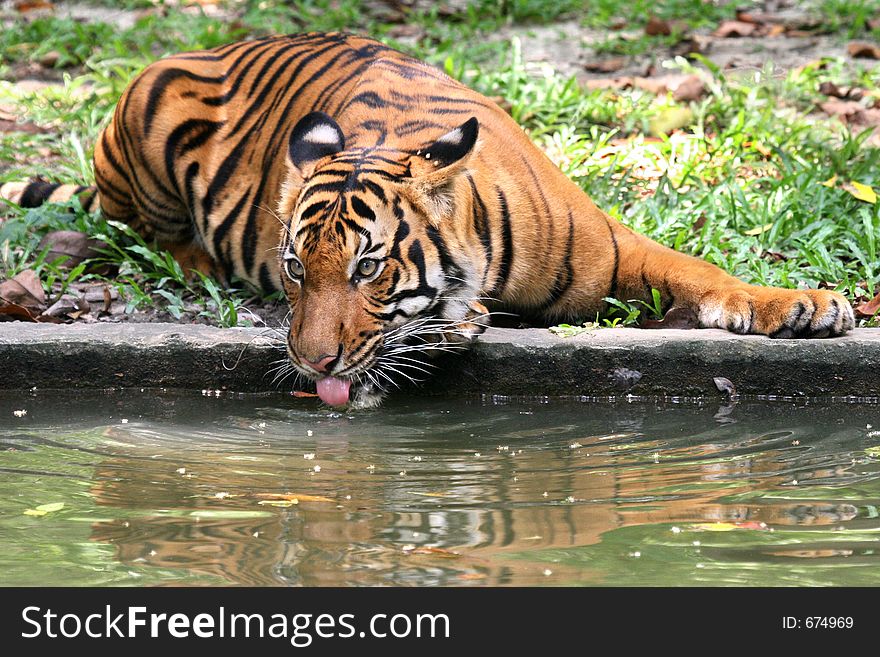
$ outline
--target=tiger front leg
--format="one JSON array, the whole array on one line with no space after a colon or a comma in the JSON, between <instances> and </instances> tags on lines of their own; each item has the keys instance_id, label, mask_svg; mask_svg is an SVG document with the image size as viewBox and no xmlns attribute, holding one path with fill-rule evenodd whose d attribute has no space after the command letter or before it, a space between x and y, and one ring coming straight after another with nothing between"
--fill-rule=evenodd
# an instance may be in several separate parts
<instances>
[{"instance_id":1,"label":"tiger front leg","mask_svg":"<svg viewBox=\"0 0 880 657\"><path fill-rule=\"evenodd\" d=\"M856 325L851 305L842 294L827 290L797 290L757 286L746 284L708 262L674 251L616 224L614 231L620 253L618 279L625 294L632 295L620 298L651 298L651 288L658 289L667 305L690 308L696 313L701 327L725 329L740 334L758 334L778 338L819 338L843 335Z\"/></svg>"}]
</instances>

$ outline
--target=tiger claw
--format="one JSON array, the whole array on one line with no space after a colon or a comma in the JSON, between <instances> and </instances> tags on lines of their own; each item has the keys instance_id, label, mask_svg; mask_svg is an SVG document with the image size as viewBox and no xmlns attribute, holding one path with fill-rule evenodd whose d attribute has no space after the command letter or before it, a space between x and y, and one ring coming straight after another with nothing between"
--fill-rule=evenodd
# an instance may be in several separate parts
<instances>
[{"instance_id":1,"label":"tiger claw","mask_svg":"<svg viewBox=\"0 0 880 657\"><path fill-rule=\"evenodd\" d=\"M722 328L740 334L760 334L779 339L836 337L845 334L855 326L855 318L851 305L841 294L827 290L791 290L753 287L731 291L717 299L708 298L701 301L699 312L701 326Z\"/></svg>"}]
</instances>

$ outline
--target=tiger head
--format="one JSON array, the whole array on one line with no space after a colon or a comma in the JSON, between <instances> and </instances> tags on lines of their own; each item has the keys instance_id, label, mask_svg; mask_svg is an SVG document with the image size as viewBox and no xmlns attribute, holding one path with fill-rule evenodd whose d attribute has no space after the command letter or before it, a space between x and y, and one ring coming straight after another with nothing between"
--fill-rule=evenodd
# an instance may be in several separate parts
<instances>
[{"instance_id":1,"label":"tiger head","mask_svg":"<svg viewBox=\"0 0 880 657\"><path fill-rule=\"evenodd\" d=\"M279 253L284 289L292 309L286 349L295 370L316 382L319 398L331 405L373 406L402 379L415 379L429 368L422 357L427 351L450 348L483 330L477 315L486 312L477 300L479 280L467 247L448 226L469 194L466 164L474 151L479 128L475 117L422 148L412 152L380 147L346 149L343 131L331 117L317 111L298 121L291 134L288 152L288 173L278 210L284 224Z\"/></svg>"}]
</instances>

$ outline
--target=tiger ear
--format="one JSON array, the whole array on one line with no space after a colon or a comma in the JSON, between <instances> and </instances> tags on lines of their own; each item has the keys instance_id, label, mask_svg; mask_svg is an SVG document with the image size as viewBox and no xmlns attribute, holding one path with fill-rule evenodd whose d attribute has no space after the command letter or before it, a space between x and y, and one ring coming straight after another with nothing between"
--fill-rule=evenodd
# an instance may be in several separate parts
<instances>
[{"instance_id":1,"label":"tiger ear","mask_svg":"<svg viewBox=\"0 0 880 657\"><path fill-rule=\"evenodd\" d=\"M416 157L411 167L414 178L430 178L441 179L457 173L464 167L476 144L479 132L479 123L475 117L471 117L465 123L443 135L431 145L416 152Z\"/></svg>"},{"instance_id":2,"label":"tiger ear","mask_svg":"<svg viewBox=\"0 0 880 657\"><path fill-rule=\"evenodd\" d=\"M454 193L454 181L464 171L471 156L475 150L479 131L479 123L475 117L471 117L465 123L443 135L431 145L416 152L410 160L411 180L410 187L415 193L418 201L426 211L430 220L436 225L453 211L455 202Z\"/></svg>"},{"instance_id":3,"label":"tiger ear","mask_svg":"<svg viewBox=\"0 0 880 657\"><path fill-rule=\"evenodd\" d=\"M345 148L344 136L340 127L331 117L322 112L313 112L303 117L295 126L289 140L288 154L291 162L303 178L308 178L314 171L316 164L325 157L341 152Z\"/></svg>"}]
</instances>

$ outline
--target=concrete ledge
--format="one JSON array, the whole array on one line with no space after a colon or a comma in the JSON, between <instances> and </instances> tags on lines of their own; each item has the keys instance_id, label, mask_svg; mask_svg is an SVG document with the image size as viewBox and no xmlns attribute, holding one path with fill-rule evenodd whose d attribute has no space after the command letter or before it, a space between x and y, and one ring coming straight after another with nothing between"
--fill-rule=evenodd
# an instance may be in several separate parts
<instances>
[{"instance_id":1,"label":"concrete ledge","mask_svg":"<svg viewBox=\"0 0 880 657\"><path fill-rule=\"evenodd\" d=\"M719 330L601 330L571 338L560 338L544 330L491 329L467 352L438 359L438 373L422 385L422 394L570 395L719 396L712 377L727 377L742 395L880 397L880 329L860 329L843 338L827 340L773 340L756 336L738 336ZM0 389L144 387L205 388L252 392L277 390L267 372L285 353L259 329L221 329L171 324L92 324L52 325L0 322Z\"/></svg>"}]
</instances>

